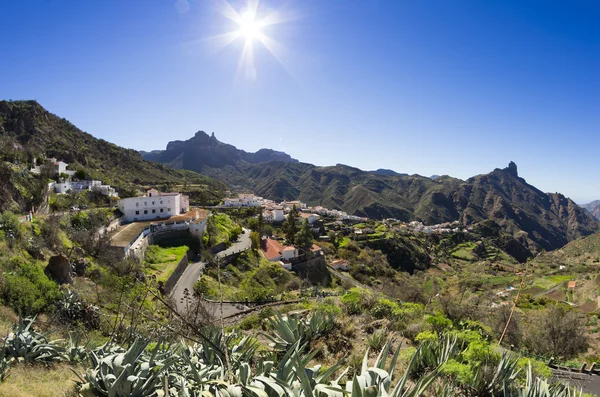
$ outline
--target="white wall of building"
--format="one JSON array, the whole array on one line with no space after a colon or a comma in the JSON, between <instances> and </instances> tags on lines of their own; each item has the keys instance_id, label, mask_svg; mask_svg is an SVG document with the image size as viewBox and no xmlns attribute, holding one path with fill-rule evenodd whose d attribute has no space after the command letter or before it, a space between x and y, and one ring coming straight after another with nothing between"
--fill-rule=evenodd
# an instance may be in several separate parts
<instances>
[{"instance_id":1,"label":"white wall of building","mask_svg":"<svg viewBox=\"0 0 600 397\"><path fill-rule=\"evenodd\" d=\"M119 200L118 205L119 210L123 213L123 217L126 222L151 220L171 217L182 213L182 194L175 195L157 196L153 194L152 196L134 197Z\"/></svg>"}]
</instances>

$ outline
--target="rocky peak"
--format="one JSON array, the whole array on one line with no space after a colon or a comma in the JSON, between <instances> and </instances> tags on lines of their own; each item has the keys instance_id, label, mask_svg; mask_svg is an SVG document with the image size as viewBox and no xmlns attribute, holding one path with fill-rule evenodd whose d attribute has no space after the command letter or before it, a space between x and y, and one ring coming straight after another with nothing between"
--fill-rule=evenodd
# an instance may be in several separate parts
<instances>
[{"instance_id":1,"label":"rocky peak","mask_svg":"<svg viewBox=\"0 0 600 397\"><path fill-rule=\"evenodd\" d=\"M507 172L515 177L518 177L518 169L516 163L515 163L512 161L511 161L508 166L508 167L503 170Z\"/></svg>"}]
</instances>

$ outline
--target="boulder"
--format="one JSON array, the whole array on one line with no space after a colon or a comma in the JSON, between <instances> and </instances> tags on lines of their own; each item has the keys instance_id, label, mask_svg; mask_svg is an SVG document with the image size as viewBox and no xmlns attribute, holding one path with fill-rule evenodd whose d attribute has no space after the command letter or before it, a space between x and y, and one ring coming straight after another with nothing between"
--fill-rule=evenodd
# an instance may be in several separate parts
<instances>
[{"instance_id":1,"label":"boulder","mask_svg":"<svg viewBox=\"0 0 600 397\"><path fill-rule=\"evenodd\" d=\"M80 277L84 276L87 268L88 268L89 264L87 260L82 258L83 259L78 259L74 261L72 266L72 270L76 275Z\"/></svg>"},{"instance_id":2,"label":"boulder","mask_svg":"<svg viewBox=\"0 0 600 397\"><path fill-rule=\"evenodd\" d=\"M57 283L62 284L69 283L70 285L73 281L71 273L72 272L72 268L68 258L63 255L57 255L52 257L51 257L47 266L45 269L45 273L51 278L55 280Z\"/></svg>"}]
</instances>

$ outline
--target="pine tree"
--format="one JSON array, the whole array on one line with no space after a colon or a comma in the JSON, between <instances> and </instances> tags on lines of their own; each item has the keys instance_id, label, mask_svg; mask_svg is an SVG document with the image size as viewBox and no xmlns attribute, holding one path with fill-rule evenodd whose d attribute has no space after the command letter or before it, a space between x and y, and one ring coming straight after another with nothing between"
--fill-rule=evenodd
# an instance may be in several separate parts
<instances>
[{"instance_id":1,"label":"pine tree","mask_svg":"<svg viewBox=\"0 0 600 397\"><path fill-rule=\"evenodd\" d=\"M294 244L295 242L296 235L298 231L298 221L300 217L299 213L295 205L294 205L290 211L286 219L283 223L282 227L285 233L286 239L288 244Z\"/></svg>"},{"instance_id":2,"label":"pine tree","mask_svg":"<svg viewBox=\"0 0 600 397\"><path fill-rule=\"evenodd\" d=\"M312 229L307 219L305 219L300 230L297 234L295 240L297 245L304 250L308 250L312 245L313 240L313 236Z\"/></svg>"}]
</instances>

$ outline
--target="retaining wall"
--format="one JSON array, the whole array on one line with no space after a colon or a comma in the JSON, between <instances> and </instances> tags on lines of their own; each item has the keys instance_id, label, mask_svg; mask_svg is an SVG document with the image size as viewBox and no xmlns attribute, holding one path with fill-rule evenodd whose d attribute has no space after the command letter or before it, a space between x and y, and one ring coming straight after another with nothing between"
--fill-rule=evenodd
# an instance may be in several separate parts
<instances>
[{"instance_id":1,"label":"retaining wall","mask_svg":"<svg viewBox=\"0 0 600 397\"><path fill-rule=\"evenodd\" d=\"M306 278L313 284L329 285L331 282L331 276L327 268L324 256L318 256L318 257L311 259L307 261L295 264L292 265L292 270L298 274L301 278Z\"/></svg>"},{"instance_id":2,"label":"retaining wall","mask_svg":"<svg viewBox=\"0 0 600 397\"><path fill-rule=\"evenodd\" d=\"M164 286L164 295L169 295L174 287L175 287L181 276L189 265L189 258L192 254L189 249L182 258L173 272L169 277Z\"/></svg>"}]
</instances>

